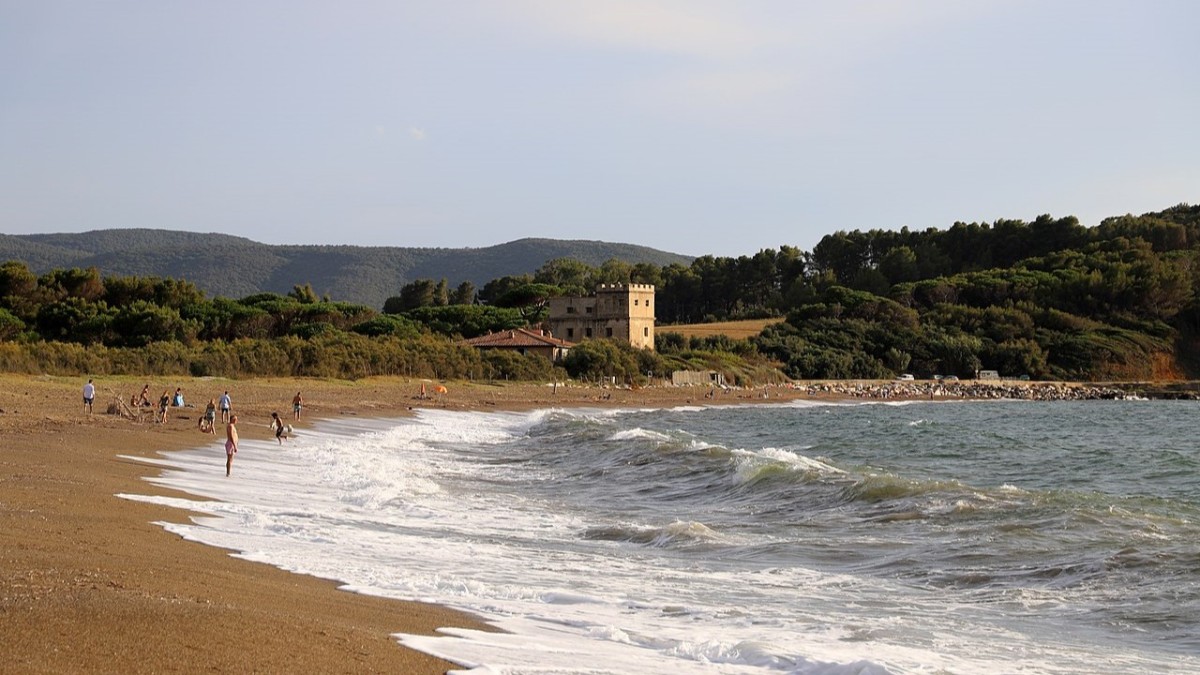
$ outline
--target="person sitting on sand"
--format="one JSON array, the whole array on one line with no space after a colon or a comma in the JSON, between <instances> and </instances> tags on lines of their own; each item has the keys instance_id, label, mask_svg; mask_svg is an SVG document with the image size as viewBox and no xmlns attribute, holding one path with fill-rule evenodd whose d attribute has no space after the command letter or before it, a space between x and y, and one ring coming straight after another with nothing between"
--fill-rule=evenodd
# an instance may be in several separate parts
<instances>
[{"instance_id":1,"label":"person sitting on sand","mask_svg":"<svg viewBox=\"0 0 1200 675\"><path fill-rule=\"evenodd\" d=\"M175 407L185 407L184 397L181 388L177 388L172 401L172 405Z\"/></svg>"},{"instance_id":2,"label":"person sitting on sand","mask_svg":"<svg viewBox=\"0 0 1200 675\"><path fill-rule=\"evenodd\" d=\"M227 454L226 471L227 478L231 472L231 467L234 456L237 452L239 439L237 430L235 425L238 419L236 415L232 415L226 427L227 437L225 444L225 449Z\"/></svg>"},{"instance_id":3,"label":"person sitting on sand","mask_svg":"<svg viewBox=\"0 0 1200 675\"><path fill-rule=\"evenodd\" d=\"M151 406L152 404L149 395L149 390L150 386L147 382L144 386L140 394L137 398L137 402L134 407L145 406Z\"/></svg>"},{"instance_id":4,"label":"person sitting on sand","mask_svg":"<svg viewBox=\"0 0 1200 675\"><path fill-rule=\"evenodd\" d=\"M282 421L278 412L272 412L272 421L270 427L274 432L276 438L280 445L282 445L282 440L288 437L286 425Z\"/></svg>"}]
</instances>

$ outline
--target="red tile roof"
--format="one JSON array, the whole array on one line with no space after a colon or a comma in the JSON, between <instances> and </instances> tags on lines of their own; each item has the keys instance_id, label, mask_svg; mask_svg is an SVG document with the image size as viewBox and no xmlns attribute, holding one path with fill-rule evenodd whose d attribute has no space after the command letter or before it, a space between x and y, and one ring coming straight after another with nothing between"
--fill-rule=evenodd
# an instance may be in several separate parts
<instances>
[{"instance_id":1,"label":"red tile roof","mask_svg":"<svg viewBox=\"0 0 1200 675\"><path fill-rule=\"evenodd\" d=\"M570 348L575 344L552 336L545 332L518 328L499 332L464 340L464 344L477 347L497 347L520 348L547 347Z\"/></svg>"}]
</instances>

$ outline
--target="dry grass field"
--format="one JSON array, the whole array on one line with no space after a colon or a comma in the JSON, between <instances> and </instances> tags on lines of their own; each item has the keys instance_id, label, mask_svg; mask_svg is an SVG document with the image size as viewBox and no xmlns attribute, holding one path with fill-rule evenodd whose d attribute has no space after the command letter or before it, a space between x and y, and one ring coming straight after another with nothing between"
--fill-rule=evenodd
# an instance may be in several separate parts
<instances>
[{"instance_id":1,"label":"dry grass field","mask_svg":"<svg viewBox=\"0 0 1200 675\"><path fill-rule=\"evenodd\" d=\"M783 320L783 318L771 318L711 323L671 325L657 326L655 330L659 333L673 332L681 334L686 337L706 337L716 335L725 335L731 338L742 339L758 335L766 326Z\"/></svg>"}]
</instances>

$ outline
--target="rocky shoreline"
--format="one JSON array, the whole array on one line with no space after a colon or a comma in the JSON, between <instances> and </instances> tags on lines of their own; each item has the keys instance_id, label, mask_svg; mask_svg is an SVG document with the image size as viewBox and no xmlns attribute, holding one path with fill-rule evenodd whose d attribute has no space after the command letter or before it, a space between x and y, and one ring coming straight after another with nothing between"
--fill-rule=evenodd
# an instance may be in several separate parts
<instances>
[{"instance_id":1,"label":"rocky shoreline","mask_svg":"<svg viewBox=\"0 0 1200 675\"><path fill-rule=\"evenodd\" d=\"M1047 401L1089 400L1138 400L1147 398L1146 393L1115 386L1109 386L1040 382L992 382L902 381L881 383L880 382L826 382L794 385L793 389L807 395L818 396L832 396L876 400L1005 399Z\"/></svg>"}]
</instances>

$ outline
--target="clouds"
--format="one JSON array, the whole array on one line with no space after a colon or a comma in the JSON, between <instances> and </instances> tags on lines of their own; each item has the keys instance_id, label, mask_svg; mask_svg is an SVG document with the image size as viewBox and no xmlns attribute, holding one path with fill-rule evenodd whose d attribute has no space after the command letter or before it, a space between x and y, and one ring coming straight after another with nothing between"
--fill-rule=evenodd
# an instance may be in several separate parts
<instances>
[{"instance_id":1,"label":"clouds","mask_svg":"<svg viewBox=\"0 0 1200 675\"><path fill-rule=\"evenodd\" d=\"M594 46L681 55L696 58L726 58L748 53L770 38L769 31L748 21L747 16L737 11L738 4L724 3L673 1L608 0L601 2L582 0L522 0L513 4L522 19L541 29L546 36L570 42L582 42Z\"/></svg>"},{"instance_id":2,"label":"clouds","mask_svg":"<svg viewBox=\"0 0 1200 675\"><path fill-rule=\"evenodd\" d=\"M1200 51L1188 28L1200 22L1200 10L1185 2L981 0L849 0L833 3L750 0L483 0L333 5L313 0L228 6L131 3L97 13L78 0L0 8L0 58L14 67L0 70L0 89L8 96L0 118L0 202L6 205L5 231L58 231L124 226L200 227L274 241L281 222L294 242L448 246L485 245L528 235L617 240L691 253L739 254L785 243L808 248L833 229L949 226L956 219L1123 213L1194 200L1200 91L1189 86ZM140 34L153 26L149 52Z\"/></svg>"},{"instance_id":3,"label":"clouds","mask_svg":"<svg viewBox=\"0 0 1200 675\"><path fill-rule=\"evenodd\" d=\"M873 88L872 71L902 60L913 44L936 44L937 36L965 29L994 15L1005 4L988 0L967 3L933 0L902 2L895 0L851 0L835 3L736 2L723 0L618 0L602 2L583 0L525 0L510 5L504 20L526 41L552 46L555 52L600 52L619 64L631 64L615 93L641 114L679 116L708 125L768 125L773 131L792 135L799 125L843 125L837 116L863 100Z\"/></svg>"}]
</instances>

